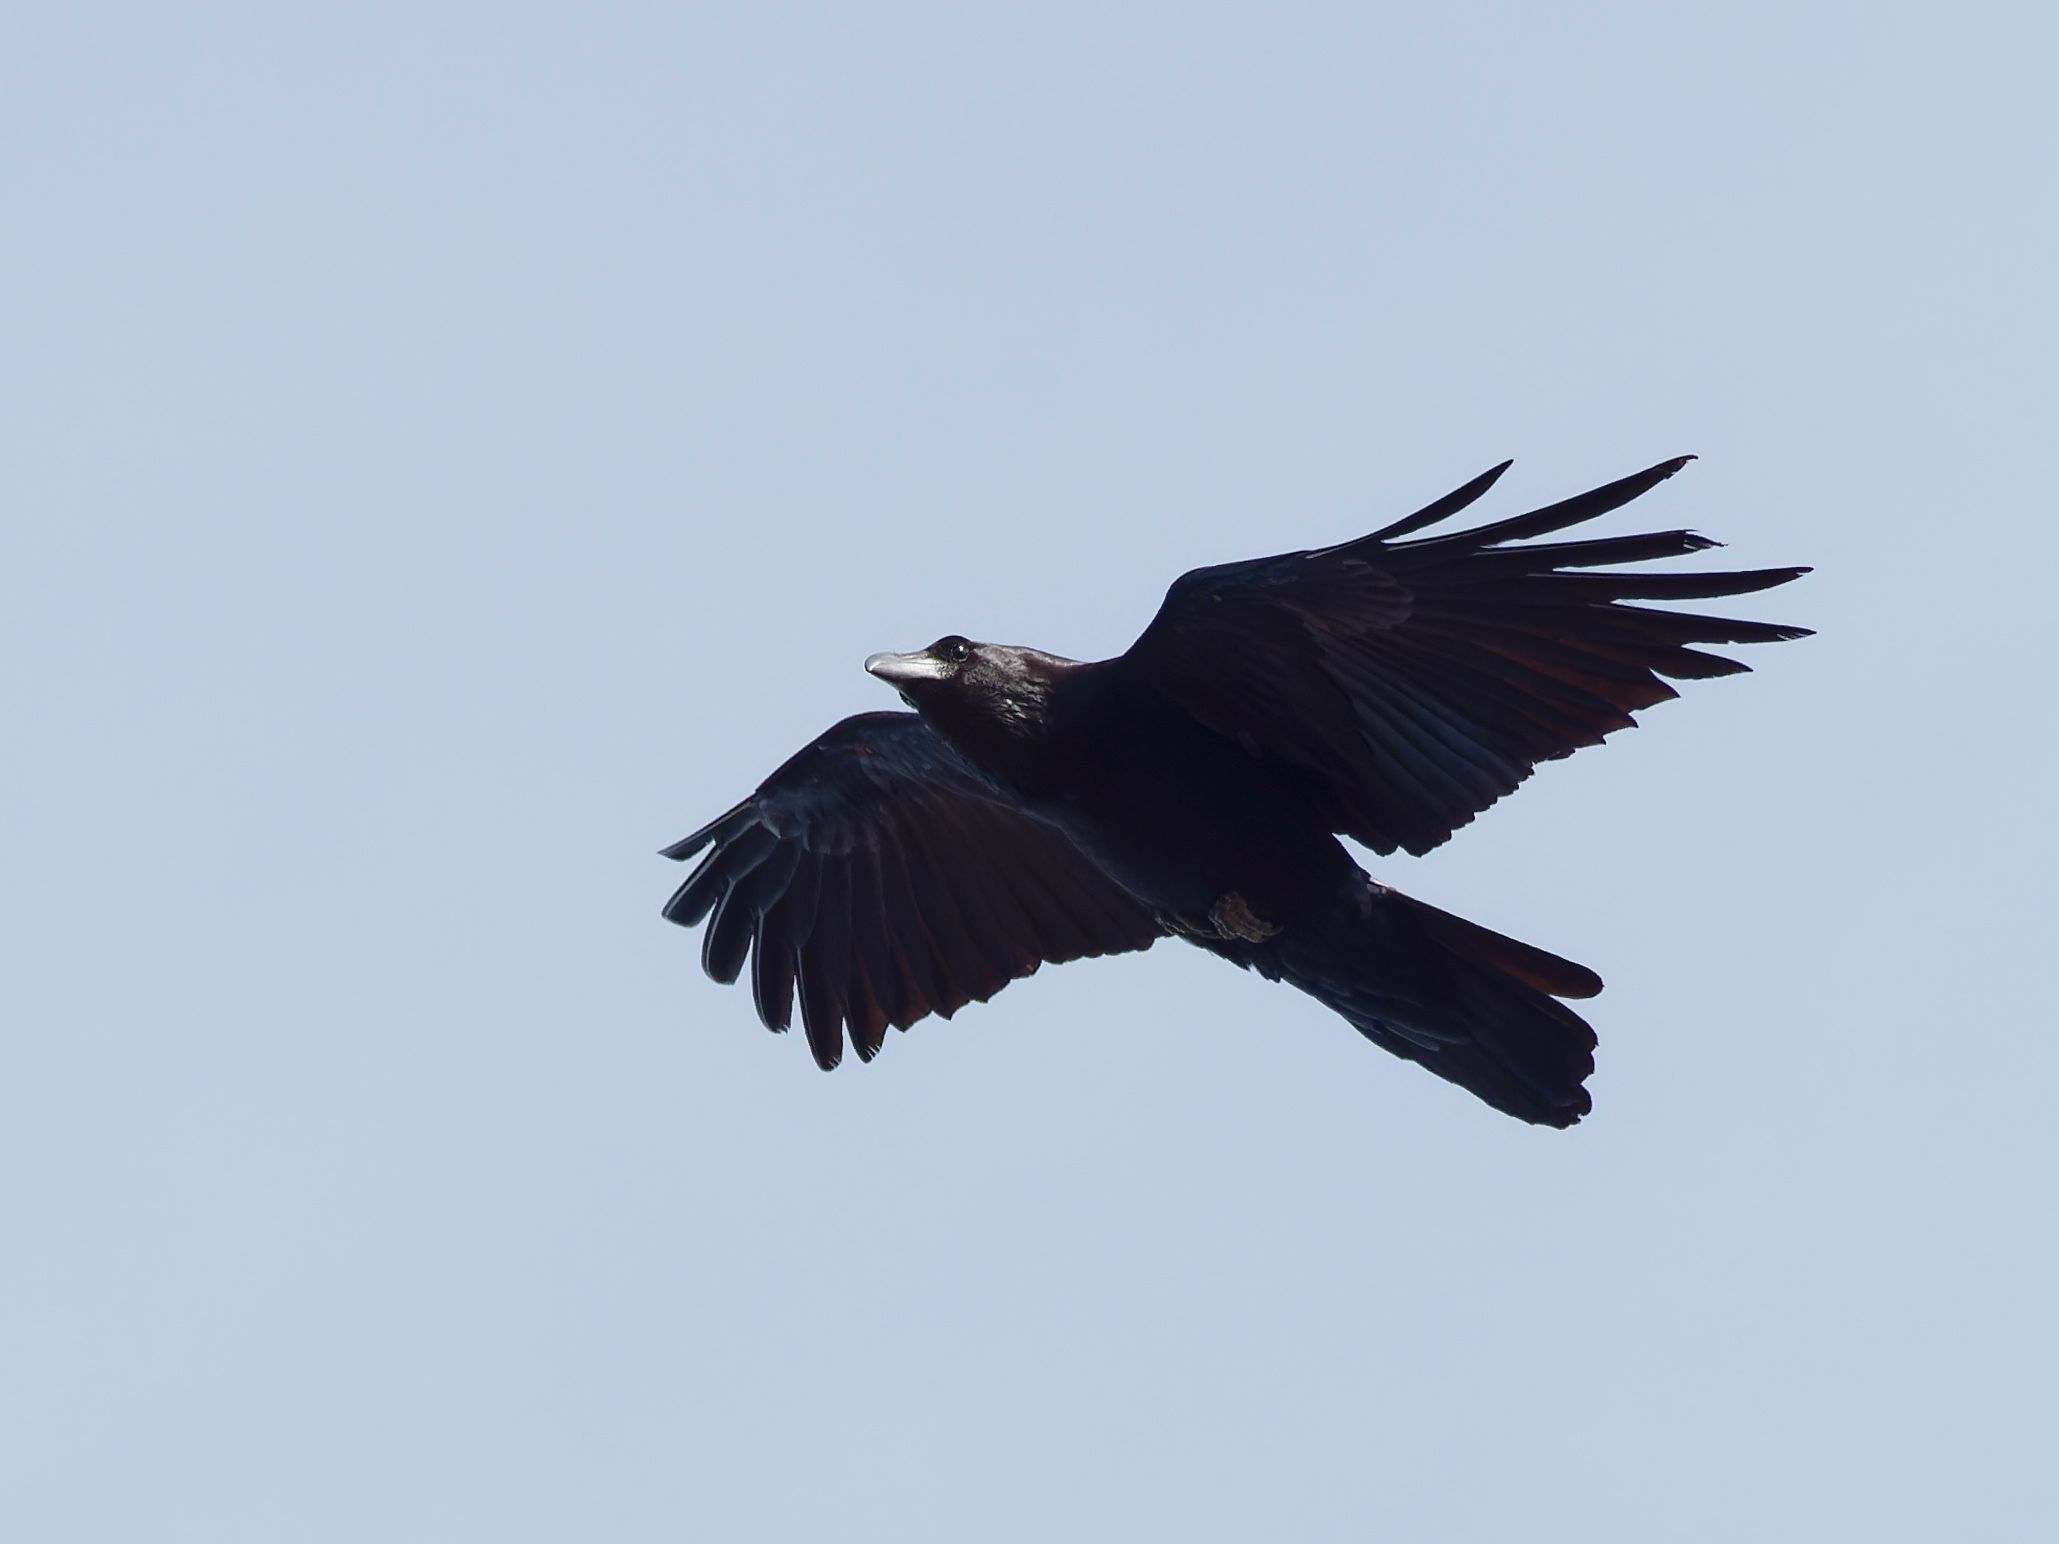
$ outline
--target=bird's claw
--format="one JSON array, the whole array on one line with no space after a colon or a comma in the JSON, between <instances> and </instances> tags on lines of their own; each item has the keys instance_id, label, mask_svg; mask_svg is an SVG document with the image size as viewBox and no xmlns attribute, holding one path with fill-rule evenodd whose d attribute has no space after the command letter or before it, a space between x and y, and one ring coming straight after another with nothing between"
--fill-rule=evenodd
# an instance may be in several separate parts
<instances>
[{"instance_id":1,"label":"bird's claw","mask_svg":"<svg viewBox=\"0 0 2059 1544\"><path fill-rule=\"evenodd\" d=\"M1219 937L1240 939L1254 943L1263 942L1279 933L1279 928L1259 918L1240 894L1232 891L1223 895L1210 910L1209 919Z\"/></svg>"}]
</instances>

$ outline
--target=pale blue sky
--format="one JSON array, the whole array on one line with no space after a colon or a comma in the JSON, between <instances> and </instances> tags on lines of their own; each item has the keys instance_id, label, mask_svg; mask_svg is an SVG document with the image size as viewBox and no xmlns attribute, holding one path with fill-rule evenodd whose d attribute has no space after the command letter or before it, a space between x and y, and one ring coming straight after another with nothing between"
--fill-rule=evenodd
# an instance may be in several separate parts
<instances>
[{"instance_id":1,"label":"pale blue sky","mask_svg":"<svg viewBox=\"0 0 2059 1544\"><path fill-rule=\"evenodd\" d=\"M0 1532L81 1541L2032 1538L2054 1512L2052 805L2053 22L2030 5L15 6L0 25L0 465L5 467L6 1072L0 1079ZM1704 459L1616 521L1705 529L1740 563L1820 566L1748 612L1822 629L1542 776L1430 860L1382 864L1382 877L1599 968L1597 1113L1571 1134L1523 1128L1367 1046L1314 1003L1180 948L1054 970L829 1077L698 972L697 941L657 917L680 871L654 857L843 713L892 705L859 660L956 630L1088 656L1120 650L1183 568L1358 534L1513 454L1490 513L1528 507L1685 450Z\"/></svg>"}]
</instances>

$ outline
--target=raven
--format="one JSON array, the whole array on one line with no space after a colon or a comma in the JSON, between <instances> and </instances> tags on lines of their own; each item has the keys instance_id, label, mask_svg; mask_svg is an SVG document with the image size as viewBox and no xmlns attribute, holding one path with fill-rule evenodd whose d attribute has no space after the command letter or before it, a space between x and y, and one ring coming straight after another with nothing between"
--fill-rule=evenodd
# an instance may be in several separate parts
<instances>
[{"instance_id":1,"label":"raven","mask_svg":"<svg viewBox=\"0 0 2059 1544\"><path fill-rule=\"evenodd\" d=\"M1197 569L1174 581L1153 621L1122 656L1093 663L951 635L916 653L871 655L864 663L914 710L847 717L785 763L748 798L662 853L679 861L712 849L663 909L672 922L705 928L702 965L717 982L734 983L749 956L757 1014L775 1032L789 1028L796 989L810 1050L825 1070L840 1062L846 1031L861 1060L879 1053L886 1032L988 997L1044 963L1137 950L1173 936L1316 997L1369 1039L1525 1121L1565 1128L1589 1111L1594 1031L1559 999L1593 997L1603 985L1592 970L1405 896L1369 876L1337 838L1343 834L1380 854L1428 852L1548 761L1634 725L1632 713L1678 695L1666 680L1729 675L1749 667L1697 646L1797 639L1808 629L1628 605L1748 594L1796 579L1806 567L1675 574L1594 570L1693 553L1718 544L1687 530L1531 543L1617 509L1681 470L1683 456L1560 503L1475 528L1418 536L1474 503L1509 467L1506 462L1379 532L1340 545Z\"/></svg>"}]
</instances>

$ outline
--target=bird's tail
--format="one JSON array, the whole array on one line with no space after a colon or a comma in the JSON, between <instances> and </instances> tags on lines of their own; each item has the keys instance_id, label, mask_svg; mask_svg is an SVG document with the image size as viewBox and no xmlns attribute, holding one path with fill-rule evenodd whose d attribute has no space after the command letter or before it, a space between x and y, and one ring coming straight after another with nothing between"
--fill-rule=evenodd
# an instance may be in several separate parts
<instances>
[{"instance_id":1,"label":"bird's tail","mask_svg":"<svg viewBox=\"0 0 2059 1544\"><path fill-rule=\"evenodd\" d=\"M1366 903L1341 910L1331 926L1310 932L1290 928L1258 945L1228 940L1216 951L1299 988L1338 1012L1372 1042L1466 1089L1495 1108L1525 1121L1562 1128L1576 1123L1592 1107L1584 1082L1593 1070L1596 1038L1591 1026L1557 999L1592 997L1602 989L1600 977L1585 967L1369 882Z\"/></svg>"}]
</instances>

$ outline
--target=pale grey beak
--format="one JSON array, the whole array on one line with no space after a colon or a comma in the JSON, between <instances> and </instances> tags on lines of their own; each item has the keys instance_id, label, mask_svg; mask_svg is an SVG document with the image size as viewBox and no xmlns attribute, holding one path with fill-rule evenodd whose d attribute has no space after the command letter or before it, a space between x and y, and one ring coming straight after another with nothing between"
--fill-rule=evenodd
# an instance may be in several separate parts
<instances>
[{"instance_id":1,"label":"pale grey beak","mask_svg":"<svg viewBox=\"0 0 2059 1544\"><path fill-rule=\"evenodd\" d=\"M882 652L870 655L863 663L867 672L898 687L903 687L911 683L940 679L949 674L949 666L925 653L902 654Z\"/></svg>"}]
</instances>

